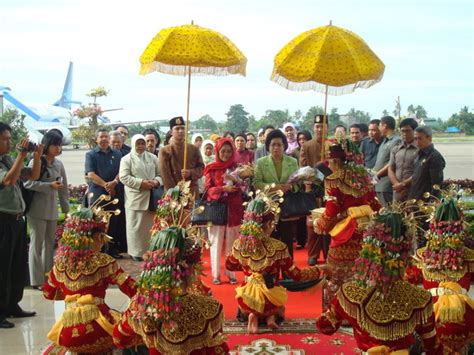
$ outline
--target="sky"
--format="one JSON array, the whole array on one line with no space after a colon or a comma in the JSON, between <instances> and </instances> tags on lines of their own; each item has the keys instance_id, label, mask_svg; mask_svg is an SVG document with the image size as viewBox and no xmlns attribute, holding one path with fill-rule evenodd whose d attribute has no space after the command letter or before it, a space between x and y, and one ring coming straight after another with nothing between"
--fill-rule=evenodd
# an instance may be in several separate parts
<instances>
[{"instance_id":1,"label":"sky","mask_svg":"<svg viewBox=\"0 0 474 355\"><path fill-rule=\"evenodd\" d=\"M270 80L274 57L282 47L300 33L329 23L353 31L363 39L386 65L382 81L368 89L359 89L351 94L328 97L328 111L335 106L342 115L352 108L370 113L372 118L380 118L384 109L393 112L398 95L405 114L408 104L422 105L431 117L447 119L465 105L474 108L474 1L470 0L356 0L307 0L241 0L237 1L217 0L132 1L112 0L54 0L48 1L0 0L0 86L9 86L14 96L26 102L53 103L59 98L63 87L69 61L74 62L73 98L87 103L89 99L84 95L93 88L104 85L109 91L109 96L99 101L104 109L122 107L122 111L111 112L108 116L112 121L161 120L185 114L187 81L185 77L155 73L139 76L139 57L153 37L163 28L193 23L221 32L237 45L248 59L246 77L235 75L221 77L197 76L192 78L190 116L193 121L206 114L217 120L224 120L231 105L242 104L247 112L259 119L268 109L306 112L312 106L324 106L324 95L312 91L298 92L285 89Z\"/></svg>"}]
</instances>

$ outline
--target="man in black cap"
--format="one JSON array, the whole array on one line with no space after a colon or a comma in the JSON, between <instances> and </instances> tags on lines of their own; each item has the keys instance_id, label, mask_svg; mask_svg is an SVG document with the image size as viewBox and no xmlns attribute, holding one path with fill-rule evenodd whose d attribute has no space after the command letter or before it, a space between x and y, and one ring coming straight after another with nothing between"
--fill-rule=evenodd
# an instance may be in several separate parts
<instances>
[{"instance_id":1,"label":"man in black cap","mask_svg":"<svg viewBox=\"0 0 474 355\"><path fill-rule=\"evenodd\" d=\"M204 164L199 149L193 145L186 143L185 123L183 118L179 116L171 119L169 123L172 136L172 142L168 145L164 146L159 152L159 164L165 190L175 187L180 180L191 180L190 186L194 193L195 198L199 196L198 181L203 174ZM187 144L187 150L186 169L184 169L184 156L185 144Z\"/></svg>"},{"instance_id":2,"label":"man in black cap","mask_svg":"<svg viewBox=\"0 0 474 355\"><path fill-rule=\"evenodd\" d=\"M299 162L301 167L308 166L315 168L318 163L325 158L321 158L321 146L323 138L323 125L326 125L326 133L328 129L328 123L327 116L319 114L314 117L314 138L304 143L301 149ZM323 250L324 259L326 259L329 248L330 237L326 235L316 235L312 226L307 226L308 254L310 265L315 265L320 255L321 250ZM318 199L318 206L322 208L322 203L321 199Z\"/></svg>"},{"instance_id":3,"label":"man in black cap","mask_svg":"<svg viewBox=\"0 0 474 355\"><path fill-rule=\"evenodd\" d=\"M305 166L316 167L316 164L321 161L321 148L323 133L323 125L325 122L326 128L326 133L328 128L327 116L317 114L314 118L314 138L304 143L301 149L299 161L301 167Z\"/></svg>"}]
</instances>

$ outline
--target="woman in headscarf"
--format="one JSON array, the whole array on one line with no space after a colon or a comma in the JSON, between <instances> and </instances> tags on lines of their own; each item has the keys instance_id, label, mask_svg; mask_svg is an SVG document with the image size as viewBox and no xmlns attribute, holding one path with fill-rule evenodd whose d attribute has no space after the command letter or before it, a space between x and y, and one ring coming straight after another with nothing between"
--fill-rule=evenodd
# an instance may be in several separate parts
<instances>
[{"instance_id":1,"label":"woman in headscarf","mask_svg":"<svg viewBox=\"0 0 474 355\"><path fill-rule=\"evenodd\" d=\"M222 246L225 238L225 255L231 250L234 241L238 235L240 223L243 216L242 195L242 191L236 184L236 179L228 174L236 165L234 160L235 154L235 147L231 138L222 138L216 143L215 150L216 157L214 162L207 165L204 170L205 182L205 191L208 201L218 200L224 202L227 206L227 220L226 225L213 225L209 230L209 239L211 243L211 266L213 283L217 285L221 284L220 275L220 262L222 250ZM231 284L237 283L234 273L227 270L225 272L228 277Z\"/></svg>"},{"instance_id":2,"label":"woman in headscarf","mask_svg":"<svg viewBox=\"0 0 474 355\"><path fill-rule=\"evenodd\" d=\"M147 250L149 240L150 230L153 224L154 211L149 211L150 195L153 188L159 187L162 183L159 170L158 158L153 154L146 151L146 144L145 137L140 134L132 136L131 153L122 158L120 165L120 170L119 174L120 180L125 186L125 198L126 222L128 253L134 261L141 261L143 253Z\"/></svg>"},{"instance_id":3,"label":"woman in headscarf","mask_svg":"<svg viewBox=\"0 0 474 355\"><path fill-rule=\"evenodd\" d=\"M283 132L285 133L287 140L288 144L288 148L287 148L285 153L287 154L291 154L294 150L298 148L297 133L296 129L293 123L289 122L288 122L283 125Z\"/></svg>"},{"instance_id":4,"label":"woman in headscarf","mask_svg":"<svg viewBox=\"0 0 474 355\"><path fill-rule=\"evenodd\" d=\"M203 159L205 166L211 163L215 160L214 152L214 148L215 144L213 141L209 139L210 140L204 140L204 141L201 147L201 155ZM199 192L201 195L204 191L204 183L205 179L203 175L198 181Z\"/></svg>"},{"instance_id":5,"label":"woman in headscarf","mask_svg":"<svg viewBox=\"0 0 474 355\"><path fill-rule=\"evenodd\" d=\"M204 164L207 165L215 160L214 152L214 148L215 144L212 140L208 139L205 139L201 147L201 153L203 160Z\"/></svg>"}]
</instances>

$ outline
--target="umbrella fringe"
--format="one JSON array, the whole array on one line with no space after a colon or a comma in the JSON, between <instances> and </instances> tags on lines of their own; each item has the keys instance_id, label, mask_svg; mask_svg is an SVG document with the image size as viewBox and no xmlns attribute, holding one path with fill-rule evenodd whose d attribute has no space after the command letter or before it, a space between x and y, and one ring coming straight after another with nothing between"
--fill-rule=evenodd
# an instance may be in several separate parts
<instances>
[{"instance_id":1,"label":"umbrella fringe","mask_svg":"<svg viewBox=\"0 0 474 355\"><path fill-rule=\"evenodd\" d=\"M191 66L191 74L198 75L208 75L223 76L231 74L239 74L245 77L246 73L246 60L239 62L238 64L224 67L203 67ZM167 74L184 76L188 75L188 66L182 65L173 65L157 62L142 64L140 70L139 74L144 75L156 71Z\"/></svg>"},{"instance_id":2,"label":"umbrella fringe","mask_svg":"<svg viewBox=\"0 0 474 355\"><path fill-rule=\"evenodd\" d=\"M325 94L326 89L326 85L313 81L302 82L300 83L290 81L284 77L278 74L274 73L270 79L275 82L281 86L287 89L294 91L309 91L311 90ZM354 92L358 88L368 88L379 82L383 78L381 77L373 80L359 81L355 83L343 86L337 87L328 85L328 94L330 95L337 96L347 94Z\"/></svg>"}]
</instances>

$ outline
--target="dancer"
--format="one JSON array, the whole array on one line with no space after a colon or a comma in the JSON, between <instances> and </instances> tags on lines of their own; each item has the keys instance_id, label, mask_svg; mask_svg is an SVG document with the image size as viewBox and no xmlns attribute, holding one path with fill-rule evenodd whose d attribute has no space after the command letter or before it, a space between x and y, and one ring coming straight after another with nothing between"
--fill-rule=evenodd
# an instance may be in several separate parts
<instances>
[{"instance_id":1,"label":"dancer","mask_svg":"<svg viewBox=\"0 0 474 355\"><path fill-rule=\"evenodd\" d=\"M264 191L257 191L255 198L248 203L238 239L234 242L232 250L226 260L226 266L229 270L242 271L247 277L241 286L236 288L236 296L241 312L248 316L248 333L258 333L258 317L264 317L269 327L274 329L278 327L276 321L276 314L282 311L287 299L286 289L279 285L278 281L282 272L297 281L316 280L322 277L322 268L315 266L303 269L297 267L290 256L286 244L270 236L277 222L280 211L279 204L282 200L283 191L269 192L275 185L267 185Z\"/></svg>"},{"instance_id":2,"label":"dancer","mask_svg":"<svg viewBox=\"0 0 474 355\"><path fill-rule=\"evenodd\" d=\"M108 307L104 300L107 288L112 284L118 285L121 291L131 298L135 293L134 280L121 269L114 258L99 251L108 237L105 233L111 214L118 211L106 211L105 207L110 204L117 204L117 200L110 200L110 196L102 195L90 208L82 208L72 213L67 219L52 270L47 275L47 280L43 286L44 297L51 300L65 300L66 308L61 317L55 324L48 334L48 338L54 343L72 352L83 353L107 353L113 349L112 333L114 325L120 318L120 314Z\"/></svg>"},{"instance_id":3,"label":"dancer","mask_svg":"<svg viewBox=\"0 0 474 355\"><path fill-rule=\"evenodd\" d=\"M374 187L368 172L363 165L363 159L357 146L343 137L337 137L335 141L329 143L327 151L329 162L329 166L333 173L325 178L324 182L327 198L325 209L315 223L315 233L319 235L329 234L331 239L327 262L332 271L332 276L325 288L323 300L323 309L327 309L328 305L341 285L352 277L352 268L361 248L362 234L365 228L370 221L371 215L381 207L375 197Z\"/></svg>"},{"instance_id":4,"label":"dancer","mask_svg":"<svg viewBox=\"0 0 474 355\"><path fill-rule=\"evenodd\" d=\"M427 241L426 247L418 249L415 257L416 263L421 271L423 278L423 285L431 294L433 298L436 321L436 331L446 353L453 354L463 353L465 349L474 338L474 300L469 297L468 292L470 287L471 275L474 271L474 250L465 247L465 240L468 232L465 228L463 215L459 199L461 195L453 184L446 190L441 192L442 198L435 203L436 207L427 232L424 234Z\"/></svg>"},{"instance_id":5,"label":"dancer","mask_svg":"<svg viewBox=\"0 0 474 355\"><path fill-rule=\"evenodd\" d=\"M191 281L191 270L194 263L199 262L201 255L201 249L199 243L191 237L181 225L183 220L181 218L178 223L161 231L153 237L149 250L144 256L143 271L137 283L138 291L123 314L121 320L114 330L114 343L121 348L127 348L135 346L143 342L148 347L150 355L161 354L200 354L204 355L223 354L229 352L222 331L224 316L222 305L216 300L211 297L187 292L188 286Z\"/></svg>"},{"instance_id":6,"label":"dancer","mask_svg":"<svg viewBox=\"0 0 474 355\"><path fill-rule=\"evenodd\" d=\"M364 235L362 250L355 264L355 281L344 283L332 301L329 309L317 321L317 328L324 334L333 335L345 319L354 328L354 336L360 350L373 354L388 354L395 351L408 354L408 350L415 342L414 332L420 335L426 354L442 354L442 348L437 342L435 326L435 317L430 293L422 289L402 280L405 270L405 262L411 247L412 239L416 234L416 221L413 216L402 214L407 205L396 204L391 210L384 210L374 219Z\"/></svg>"}]
</instances>

